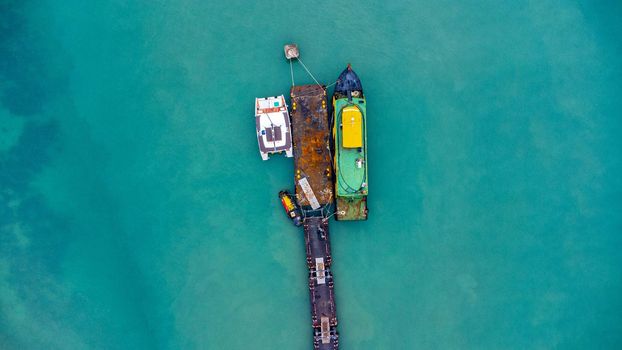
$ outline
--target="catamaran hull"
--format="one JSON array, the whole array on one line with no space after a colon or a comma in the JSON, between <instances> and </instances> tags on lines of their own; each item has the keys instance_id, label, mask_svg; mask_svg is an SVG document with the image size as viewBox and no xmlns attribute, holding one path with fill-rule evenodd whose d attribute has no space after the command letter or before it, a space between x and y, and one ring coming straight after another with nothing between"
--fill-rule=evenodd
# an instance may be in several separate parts
<instances>
[{"instance_id":1,"label":"catamaran hull","mask_svg":"<svg viewBox=\"0 0 622 350\"><path fill-rule=\"evenodd\" d=\"M280 153L285 152L287 157L293 157L292 141L290 121L290 118L284 96L277 96L262 98L256 98L255 105L256 110L255 115L257 137L259 148L259 153L264 161L269 159L269 155L273 153Z\"/></svg>"}]
</instances>

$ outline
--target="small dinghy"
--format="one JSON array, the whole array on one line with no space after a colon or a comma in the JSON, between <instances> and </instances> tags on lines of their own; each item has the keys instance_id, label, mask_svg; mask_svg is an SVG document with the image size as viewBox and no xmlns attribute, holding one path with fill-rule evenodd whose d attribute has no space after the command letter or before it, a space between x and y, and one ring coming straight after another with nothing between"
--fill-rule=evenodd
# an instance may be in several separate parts
<instances>
[{"instance_id":1,"label":"small dinghy","mask_svg":"<svg viewBox=\"0 0 622 350\"><path fill-rule=\"evenodd\" d=\"M289 218L291 219L295 226L302 226L303 221L300 209L297 205L294 197L286 190L279 191L279 197L284 208Z\"/></svg>"},{"instance_id":2,"label":"small dinghy","mask_svg":"<svg viewBox=\"0 0 622 350\"><path fill-rule=\"evenodd\" d=\"M285 152L287 157L293 157L291 132L290 123L290 118L284 96L279 96L260 98L256 98L256 128L260 154L263 160L268 160L271 153L276 153Z\"/></svg>"}]
</instances>

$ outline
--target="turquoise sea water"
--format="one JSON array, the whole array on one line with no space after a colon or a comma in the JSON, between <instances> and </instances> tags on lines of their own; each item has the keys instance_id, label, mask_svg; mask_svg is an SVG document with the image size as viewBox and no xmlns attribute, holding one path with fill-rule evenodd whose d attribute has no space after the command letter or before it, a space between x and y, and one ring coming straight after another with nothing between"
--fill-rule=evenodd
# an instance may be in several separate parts
<instances>
[{"instance_id":1,"label":"turquoise sea water","mask_svg":"<svg viewBox=\"0 0 622 350\"><path fill-rule=\"evenodd\" d=\"M369 103L370 220L358 223L331 222L341 349L618 349L622 347L622 31L622 6L616 1L397 1L393 2L237 1L0 1L0 349L311 349L311 333L303 236L285 217L276 198L278 190L293 187L292 160L278 157L262 163L254 135L253 98L289 92L289 67L283 57L282 44L298 42L304 61L320 81L330 84L349 61L361 77ZM296 83L312 83L300 66L295 66Z\"/></svg>"}]
</instances>

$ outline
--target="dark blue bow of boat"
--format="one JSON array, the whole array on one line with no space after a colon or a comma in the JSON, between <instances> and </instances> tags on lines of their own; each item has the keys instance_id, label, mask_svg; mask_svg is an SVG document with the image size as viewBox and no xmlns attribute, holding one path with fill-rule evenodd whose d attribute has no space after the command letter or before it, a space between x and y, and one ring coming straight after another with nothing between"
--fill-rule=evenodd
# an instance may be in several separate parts
<instances>
[{"instance_id":1,"label":"dark blue bow of boat","mask_svg":"<svg viewBox=\"0 0 622 350\"><path fill-rule=\"evenodd\" d=\"M335 93L341 94L349 97L353 91L359 91L362 93L363 90L361 82L359 78L355 72L354 72L351 67L349 63L347 67L340 75L336 83L335 88Z\"/></svg>"}]
</instances>

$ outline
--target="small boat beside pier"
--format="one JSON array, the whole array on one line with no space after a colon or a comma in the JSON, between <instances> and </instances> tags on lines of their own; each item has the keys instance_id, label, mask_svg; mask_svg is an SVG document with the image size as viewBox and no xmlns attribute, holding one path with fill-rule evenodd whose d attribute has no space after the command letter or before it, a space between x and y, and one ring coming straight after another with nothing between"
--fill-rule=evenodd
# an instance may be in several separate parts
<instances>
[{"instance_id":1,"label":"small boat beside pier","mask_svg":"<svg viewBox=\"0 0 622 350\"><path fill-rule=\"evenodd\" d=\"M275 153L285 152L287 157L292 157L292 139L290 127L290 119L284 96L278 96L255 99L255 114L257 138L258 141L260 154L263 160L268 160L270 154Z\"/></svg>"}]
</instances>

